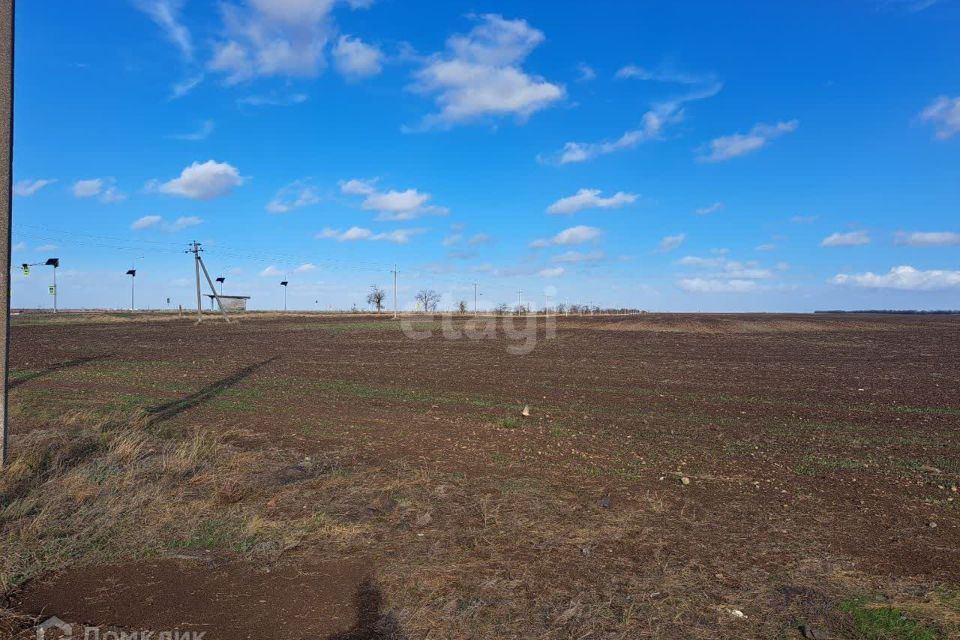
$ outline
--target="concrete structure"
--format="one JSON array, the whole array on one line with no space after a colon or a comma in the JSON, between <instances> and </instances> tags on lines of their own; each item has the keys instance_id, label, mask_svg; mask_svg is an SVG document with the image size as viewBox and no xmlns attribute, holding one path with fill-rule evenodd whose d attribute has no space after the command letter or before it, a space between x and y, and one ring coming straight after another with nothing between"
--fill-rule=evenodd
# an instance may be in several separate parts
<instances>
[{"instance_id":1,"label":"concrete structure","mask_svg":"<svg viewBox=\"0 0 960 640\"><path fill-rule=\"evenodd\" d=\"M251 296L242 296L220 295L219 297L224 310L228 312L241 312L246 311L247 300L249 300ZM205 294L210 300L212 309L214 308L216 296L212 294Z\"/></svg>"}]
</instances>

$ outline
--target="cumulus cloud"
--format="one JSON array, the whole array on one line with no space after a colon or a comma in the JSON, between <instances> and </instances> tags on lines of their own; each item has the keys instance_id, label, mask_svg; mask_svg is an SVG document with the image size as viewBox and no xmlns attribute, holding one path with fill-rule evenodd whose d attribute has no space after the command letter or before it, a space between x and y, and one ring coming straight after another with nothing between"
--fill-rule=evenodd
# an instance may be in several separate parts
<instances>
[{"instance_id":1,"label":"cumulus cloud","mask_svg":"<svg viewBox=\"0 0 960 640\"><path fill-rule=\"evenodd\" d=\"M381 191L376 188L376 179L370 180L352 179L340 182L341 191L345 194L364 196L361 208L378 212L377 220L386 221L402 221L414 219L426 215L445 215L449 212L447 208L429 204L432 194L424 193L412 188L401 191L392 190Z\"/></svg>"},{"instance_id":2,"label":"cumulus cloud","mask_svg":"<svg viewBox=\"0 0 960 640\"><path fill-rule=\"evenodd\" d=\"M172 222L166 223L160 215L146 215L134 221L129 227L134 230L139 230L151 228L159 228L167 232L176 232L194 226L201 224L203 220L196 216L182 216L177 218Z\"/></svg>"},{"instance_id":3,"label":"cumulus cloud","mask_svg":"<svg viewBox=\"0 0 960 640\"><path fill-rule=\"evenodd\" d=\"M34 180L23 180L19 181L14 185L13 192L15 196L22 197L28 197L33 195L45 187L57 181L54 179L38 179Z\"/></svg>"},{"instance_id":4,"label":"cumulus cloud","mask_svg":"<svg viewBox=\"0 0 960 640\"><path fill-rule=\"evenodd\" d=\"M247 0L242 5L225 3L221 5L225 36L215 43L212 59L207 64L211 71L223 74L228 84L235 84L257 77L285 76L290 77L313 77L325 67L324 52L333 29L331 12L338 3L334 0ZM366 8L371 2L354 1L346 3L353 8Z\"/></svg>"},{"instance_id":5,"label":"cumulus cloud","mask_svg":"<svg viewBox=\"0 0 960 640\"><path fill-rule=\"evenodd\" d=\"M599 240L603 234L602 230L595 227L583 225L579 225L565 229L549 239L542 239L536 240L530 243L530 247L535 248L541 248L549 246L553 246L576 245Z\"/></svg>"},{"instance_id":6,"label":"cumulus cloud","mask_svg":"<svg viewBox=\"0 0 960 640\"><path fill-rule=\"evenodd\" d=\"M821 242L821 247L848 247L865 245L870 243L869 235L864 231L855 231L843 233L837 232L826 237Z\"/></svg>"},{"instance_id":7,"label":"cumulus cloud","mask_svg":"<svg viewBox=\"0 0 960 640\"><path fill-rule=\"evenodd\" d=\"M544 34L521 19L509 20L498 15L488 14L474 17L477 23L467 34L456 34L447 40L445 51L429 57L415 74L411 90L433 97L439 110L423 118L419 129L446 128L483 119L512 115L522 120L565 97L565 87L528 73L521 66L531 51L544 41Z\"/></svg>"},{"instance_id":8,"label":"cumulus cloud","mask_svg":"<svg viewBox=\"0 0 960 640\"><path fill-rule=\"evenodd\" d=\"M333 57L334 65L339 73L349 79L358 79L376 75L381 72L384 55L378 47L364 43L361 39L343 35L338 40L333 50Z\"/></svg>"},{"instance_id":9,"label":"cumulus cloud","mask_svg":"<svg viewBox=\"0 0 960 640\"><path fill-rule=\"evenodd\" d=\"M164 230L170 232L175 232L190 227L198 225L202 223L202 219L196 216L182 216L177 218L174 222L163 225Z\"/></svg>"},{"instance_id":10,"label":"cumulus cloud","mask_svg":"<svg viewBox=\"0 0 960 640\"><path fill-rule=\"evenodd\" d=\"M315 264L309 263L303 263L294 269L294 272L299 273L305 273L315 271L317 268Z\"/></svg>"},{"instance_id":11,"label":"cumulus cloud","mask_svg":"<svg viewBox=\"0 0 960 640\"><path fill-rule=\"evenodd\" d=\"M736 279L725 279L686 278L679 281L680 288L686 291L694 293L747 293L756 291L760 288L756 282L752 280Z\"/></svg>"},{"instance_id":12,"label":"cumulus cloud","mask_svg":"<svg viewBox=\"0 0 960 640\"><path fill-rule=\"evenodd\" d=\"M146 215L136 220L130 225L131 229L137 230L149 228L157 225L162 222L162 217L158 215Z\"/></svg>"},{"instance_id":13,"label":"cumulus cloud","mask_svg":"<svg viewBox=\"0 0 960 640\"><path fill-rule=\"evenodd\" d=\"M113 178L96 178L75 181L72 187L72 194L78 198L96 198L102 202L107 203L113 203L125 200L127 196L118 189L114 184Z\"/></svg>"},{"instance_id":14,"label":"cumulus cloud","mask_svg":"<svg viewBox=\"0 0 960 640\"><path fill-rule=\"evenodd\" d=\"M767 268L763 268L755 262L742 262L729 259L724 253L710 257L686 256L676 261L677 265L702 269L706 271L700 277L692 278L686 278L687 281L701 283L696 286L724 288L731 282L772 279L775 273Z\"/></svg>"},{"instance_id":15,"label":"cumulus cloud","mask_svg":"<svg viewBox=\"0 0 960 640\"><path fill-rule=\"evenodd\" d=\"M354 226L344 231L332 229L325 229L317 234L315 238L322 239L333 239L339 241L358 241L362 240L377 241L384 241L402 244L408 243L411 237L425 232L425 230L416 228L400 229L388 232L375 233L369 229Z\"/></svg>"},{"instance_id":16,"label":"cumulus cloud","mask_svg":"<svg viewBox=\"0 0 960 640\"><path fill-rule=\"evenodd\" d=\"M306 180L297 180L280 189L274 197L264 206L269 213L286 213L292 210L316 204L321 200L320 196L315 187Z\"/></svg>"},{"instance_id":17,"label":"cumulus cloud","mask_svg":"<svg viewBox=\"0 0 960 640\"><path fill-rule=\"evenodd\" d=\"M488 244L494 242L494 238L490 235L485 233L477 233L469 238L466 243L473 246L479 245Z\"/></svg>"},{"instance_id":18,"label":"cumulus cloud","mask_svg":"<svg viewBox=\"0 0 960 640\"><path fill-rule=\"evenodd\" d=\"M243 179L236 168L229 164L209 160L203 163L196 162L183 169L179 177L163 183L153 181L147 185L148 191L154 191L199 200L210 200L227 194L235 187L239 186L243 183Z\"/></svg>"},{"instance_id":19,"label":"cumulus cloud","mask_svg":"<svg viewBox=\"0 0 960 640\"><path fill-rule=\"evenodd\" d=\"M696 215L702 216L711 214L717 212L723 208L723 203L719 202L716 202L706 207L698 208L695 211Z\"/></svg>"},{"instance_id":20,"label":"cumulus cloud","mask_svg":"<svg viewBox=\"0 0 960 640\"><path fill-rule=\"evenodd\" d=\"M686 234L680 232L680 234L665 236L660 242L658 246L658 252L667 252L672 251L680 247L686 239Z\"/></svg>"},{"instance_id":21,"label":"cumulus cloud","mask_svg":"<svg viewBox=\"0 0 960 640\"><path fill-rule=\"evenodd\" d=\"M945 232L899 232L896 237L897 244L915 247L948 246L956 246L960 245L960 233L943 231Z\"/></svg>"},{"instance_id":22,"label":"cumulus cloud","mask_svg":"<svg viewBox=\"0 0 960 640\"><path fill-rule=\"evenodd\" d=\"M542 269L538 272L538 276L551 278L554 277L558 277L564 274L566 270L562 267L559 266L555 267L551 267Z\"/></svg>"},{"instance_id":23,"label":"cumulus cloud","mask_svg":"<svg viewBox=\"0 0 960 640\"><path fill-rule=\"evenodd\" d=\"M936 270L919 270L911 266L904 265L891 268L889 272L881 274L870 272L855 274L838 274L830 280L835 284L877 289L892 289L918 291L939 290L960 287L960 271Z\"/></svg>"},{"instance_id":24,"label":"cumulus cloud","mask_svg":"<svg viewBox=\"0 0 960 640\"><path fill-rule=\"evenodd\" d=\"M771 140L796 131L799 125L799 120L791 120L770 125L761 123L756 125L746 134L738 133L713 139L703 148L697 158L700 162L720 162L758 151L767 145Z\"/></svg>"},{"instance_id":25,"label":"cumulus cloud","mask_svg":"<svg viewBox=\"0 0 960 640\"><path fill-rule=\"evenodd\" d=\"M547 212L551 214L571 215L581 210L591 208L617 208L636 202L638 198L637 194L618 192L609 197L603 198L600 190L592 189L579 189L575 195L562 198L553 203L547 208Z\"/></svg>"},{"instance_id":26,"label":"cumulus cloud","mask_svg":"<svg viewBox=\"0 0 960 640\"><path fill-rule=\"evenodd\" d=\"M184 59L193 60L193 45L191 35L188 29L181 23L180 14L183 4L183 0L134 0L133 5L144 13L155 23L160 27L167 39L179 49Z\"/></svg>"},{"instance_id":27,"label":"cumulus cloud","mask_svg":"<svg viewBox=\"0 0 960 640\"><path fill-rule=\"evenodd\" d=\"M606 259L606 253L602 251L581 252L575 251L569 251L553 257L551 261L558 263L577 263L599 261Z\"/></svg>"},{"instance_id":28,"label":"cumulus cloud","mask_svg":"<svg viewBox=\"0 0 960 640\"><path fill-rule=\"evenodd\" d=\"M960 133L960 96L950 98L946 96L940 96L924 109L919 116L921 121L935 127L935 136L939 139L944 140Z\"/></svg>"}]
</instances>

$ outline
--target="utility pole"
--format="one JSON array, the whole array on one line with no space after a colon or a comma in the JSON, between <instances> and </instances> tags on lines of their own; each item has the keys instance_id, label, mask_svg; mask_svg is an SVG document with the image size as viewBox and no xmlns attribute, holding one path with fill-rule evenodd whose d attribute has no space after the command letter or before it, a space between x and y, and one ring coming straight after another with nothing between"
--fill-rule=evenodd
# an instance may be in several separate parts
<instances>
[{"instance_id":1,"label":"utility pole","mask_svg":"<svg viewBox=\"0 0 960 640\"><path fill-rule=\"evenodd\" d=\"M283 286L284 290L284 312L288 311L287 310L287 293L288 281L284 280L286 281L281 281L281 286Z\"/></svg>"},{"instance_id":2,"label":"utility pole","mask_svg":"<svg viewBox=\"0 0 960 640\"><path fill-rule=\"evenodd\" d=\"M197 312L198 316L197 323L201 323L203 318L202 313L201 285L200 282L200 253L202 250L199 243L196 241L192 241L191 248L187 251L193 253L195 257L195 268L196 290Z\"/></svg>"},{"instance_id":3,"label":"utility pole","mask_svg":"<svg viewBox=\"0 0 960 640\"><path fill-rule=\"evenodd\" d=\"M214 285L212 280L200 255L203 250L197 241L193 241L186 253L193 253L195 257L196 291L197 303L198 324L202 322L202 302L200 276L201 268L213 295L226 322L229 324L230 320Z\"/></svg>"},{"instance_id":4,"label":"utility pole","mask_svg":"<svg viewBox=\"0 0 960 640\"><path fill-rule=\"evenodd\" d=\"M522 313L522 289L518 289L518 315Z\"/></svg>"},{"instance_id":5,"label":"utility pole","mask_svg":"<svg viewBox=\"0 0 960 640\"><path fill-rule=\"evenodd\" d=\"M394 314L393 318L396 319L398 318L397 293L397 281L398 271L396 265L392 271L393 279L393 290Z\"/></svg>"},{"instance_id":6,"label":"utility pole","mask_svg":"<svg viewBox=\"0 0 960 640\"><path fill-rule=\"evenodd\" d=\"M130 307L131 311L135 311L135 283L136 269L132 268L125 273L131 277L131 305Z\"/></svg>"},{"instance_id":7,"label":"utility pole","mask_svg":"<svg viewBox=\"0 0 960 640\"><path fill-rule=\"evenodd\" d=\"M223 284L225 280L225 277L221 276L216 278L216 282L219 283L220 287L220 294L222 298L223 292Z\"/></svg>"},{"instance_id":8,"label":"utility pole","mask_svg":"<svg viewBox=\"0 0 960 640\"><path fill-rule=\"evenodd\" d=\"M474 309L474 315L477 316L478 314L478 283L474 283L475 302Z\"/></svg>"},{"instance_id":9,"label":"utility pole","mask_svg":"<svg viewBox=\"0 0 960 640\"><path fill-rule=\"evenodd\" d=\"M9 346L10 281L12 214L11 204L13 132L13 96L14 16L15 0L8 0L0 4L0 209L0 290L0 322L2 333L0 360L3 389L0 399L0 468L5 468L8 458L7 435L7 417Z\"/></svg>"}]
</instances>

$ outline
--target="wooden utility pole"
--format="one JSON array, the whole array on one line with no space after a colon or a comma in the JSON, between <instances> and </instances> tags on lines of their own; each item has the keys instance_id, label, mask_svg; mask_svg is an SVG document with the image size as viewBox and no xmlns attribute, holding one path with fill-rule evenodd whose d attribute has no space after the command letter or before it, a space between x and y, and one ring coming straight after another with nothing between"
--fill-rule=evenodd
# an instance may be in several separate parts
<instances>
[{"instance_id":1,"label":"wooden utility pole","mask_svg":"<svg viewBox=\"0 0 960 640\"><path fill-rule=\"evenodd\" d=\"M0 340L0 366L4 389L0 395L0 461L0 469L6 465L8 458L7 436L8 432L7 417L9 353L10 285L12 215L11 201L12 191L13 131L14 8L15 0L4 0L0 5L0 210L0 278L0 330L3 334Z\"/></svg>"}]
</instances>

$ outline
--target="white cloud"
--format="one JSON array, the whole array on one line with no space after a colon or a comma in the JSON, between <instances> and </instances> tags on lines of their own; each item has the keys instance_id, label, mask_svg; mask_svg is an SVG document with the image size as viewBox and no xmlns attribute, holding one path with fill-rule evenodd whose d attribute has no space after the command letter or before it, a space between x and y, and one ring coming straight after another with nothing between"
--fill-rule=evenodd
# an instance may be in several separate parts
<instances>
[{"instance_id":1,"label":"white cloud","mask_svg":"<svg viewBox=\"0 0 960 640\"><path fill-rule=\"evenodd\" d=\"M618 70L615 75L615 79L630 79L688 85L709 85L717 82L716 78L710 74L705 76L679 71L666 66L655 69L650 69L631 64L628 64Z\"/></svg>"},{"instance_id":2,"label":"white cloud","mask_svg":"<svg viewBox=\"0 0 960 640\"><path fill-rule=\"evenodd\" d=\"M644 113L640 127L626 132L617 139L593 143L567 142L559 153L552 157L540 158L542 162L555 163L560 165L587 161L600 156L635 147L641 144L662 138L660 134L666 125L682 121L683 113L678 105L671 104L662 106Z\"/></svg>"},{"instance_id":3,"label":"white cloud","mask_svg":"<svg viewBox=\"0 0 960 640\"><path fill-rule=\"evenodd\" d=\"M869 235L864 231L854 231L843 233L834 233L823 239L821 243L821 247L843 247L860 246L869 244L870 240Z\"/></svg>"},{"instance_id":4,"label":"white cloud","mask_svg":"<svg viewBox=\"0 0 960 640\"><path fill-rule=\"evenodd\" d=\"M558 263L578 263L604 260L606 256L605 252L601 251L583 252L573 251L569 251L553 257L551 261Z\"/></svg>"},{"instance_id":5,"label":"white cloud","mask_svg":"<svg viewBox=\"0 0 960 640\"><path fill-rule=\"evenodd\" d=\"M202 223L202 219L196 216L180 216L173 223L165 224L163 227L165 231L171 232L175 232L189 227L198 225Z\"/></svg>"},{"instance_id":6,"label":"white cloud","mask_svg":"<svg viewBox=\"0 0 960 640\"><path fill-rule=\"evenodd\" d=\"M101 202L108 203L113 203L125 200L127 196L123 193L113 184L114 180L111 178L102 179L100 178L77 180L72 187L73 195L78 198L90 198L97 197Z\"/></svg>"},{"instance_id":7,"label":"white cloud","mask_svg":"<svg viewBox=\"0 0 960 640\"><path fill-rule=\"evenodd\" d=\"M564 274L566 270L562 267L558 266L556 267L544 268L538 272L538 276L551 278L554 277L558 277Z\"/></svg>"},{"instance_id":8,"label":"white cloud","mask_svg":"<svg viewBox=\"0 0 960 640\"><path fill-rule=\"evenodd\" d=\"M34 252L43 252L54 251L59 249L59 245L53 244L43 244L35 247Z\"/></svg>"},{"instance_id":9,"label":"white cloud","mask_svg":"<svg viewBox=\"0 0 960 640\"><path fill-rule=\"evenodd\" d=\"M960 233L954 232L899 232L896 237L896 244L905 245L916 247L945 246L956 246L960 245Z\"/></svg>"},{"instance_id":10,"label":"white cloud","mask_svg":"<svg viewBox=\"0 0 960 640\"><path fill-rule=\"evenodd\" d=\"M415 73L412 91L433 96L440 111L422 119L420 129L445 128L486 118L513 115L522 120L565 97L564 87L523 71L521 66L526 56L544 40L544 34L521 19L507 20L498 15L489 14L475 17L477 24L469 33L451 36L446 42L446 51L429 57L422 68Z\"/></svg>"},{"instance_id":11,"label":"white cloud","mask_svg":"<svg viewBox=\"0 0 960 640\"><path fill-rule=\"evenodd\" d=\"M147 215L137 219L131 224L130 228L136 230L144 229L155 226L161 223L162 217L158 215Z\"/></svg>"},{"instance_id":12,"label":"white cloud","mask_svg":"<svg viewBox=\"0 0 960 640\"><path fill-rule=\"evenodd\" d=\"M163 31L165 35L180 51L185 60L193 59L193 46L190 32L180 21L180 11L183 5L183 0L134 0L134 6L149 16Z\"/></svg>"},{"instance_id":13,"label":"white cloud","mask_svg":"<svg viewBox=\"0 0 960 640\"><path fill-rule=\"evenodd\" d=\"M227 84L234 84L258 77L314 77L325 67L324 51L334 27L330 13L338 3L334 0L246 0L243 6L232 4L221 4L225 36L214 44L214 53L208 64L210 70L224 75ZM347 1L352 8L366 8L371 2Z\"/></svg>"},{"instance_id":14,"label":"white cloud","mask_svg":"<svg viewBox=\"0 0 960 640\"><path fill-rule=\"evenodd\" d=\"M924 109L919 116L921 121L933 125L935 129L935 134L938 139L944 140L960 133L960 96L952 98L945 96L940 96Z\"/></svg>"},{"instance_id":15,"label":"white cloud","mask_svg":"<svg viewBox=\"0 0 960 640\"><path fill-rule=\"evenodd\" d=\"M400 229L388 232L375 233L368 229L355 226L343 231L327 228L315 235L317 239L333 239L339 241L357 241L361 240L378 241L384 241L402 244L408 243L411 237L425 232L425 229L410 228L412 229Z\"/></svg>"},{"instance_id":16,"label":"white cloud","mask_svg":"<svg viewBox=\"0 0 960 640\"><path fill-rule=\"evenodd\" d=\"M303 263L294 269L294 272L299 273L305 273L315 271L317 268L315 264L309 263Z\"/></svg>"},{"instance_id":17,"label":"white cloud","mask_svg":"<svg viewBox=\"0 0 960 640\"><path fill-rule=\"evenodd\" d=\"M339 39L333 50L333 59L335 67L341 74L349 79L357 79L378 75L382 71L383 53L378 47L364 43L361 39L343 35Z\"/></svg>"},{"instance_id":18,"label":"white cloud","mask_svg":"<svg viewBox=\"0 0 960 640\"><path fill-rule=\"evenodd\" d=\"M839 274L832 278L832 283L840 285L850 285L865 288L890 289L922 291L937 290L960 287L960 271L932 270L918 270L911 266L899 266L893 268L885 274L877 274L870 272L855 274Z\"/></svg>"},{"instance_id":19,"label":"white cloud","mask_svg":"<svg viewBox=\"0 0 960 640\"><path fill-rule=\"evenodd\" d=\"M551 238L536 240L530 243L531 248L540 248L550 246L576 245L599 240L604 233L599 228L582 225L578 225L566 229L560 232Z\"/></svg>"},{"instance_id":20,"label":"white cloud","mask_svg":"<svg viewBox=\"0 0 960 640\"><path fill-rule=\"evenodd\" d=\"M696 215L701 215L699 216L708 215L717 212L723 208L723 202L716 202L706 207L698 208L695 211Z\"/></svg>"},{"instance_id":21,"label":"white cloud","mask_svg":"<svg viewBox=\"0 0 960 640\"><path fill-rule=\"evenodd\" d=\"M488 234L484 233L477 233L469 238L466 243L473 246L484 244L488 244L493 242L494 238Z\"/></svg>"},{"instance_id":22,"label":"white cloud","mask_svg":"<svg viewBox=\"0 0 960 640\"><path fill-rule=\"evenodd\" d=\"M776 247L776 245L772 243L766 243L755 246L756 251L766 252L773 251Z\"/></svg>"},{"instance_id":23,"label":"white cloud","mask_svg":"<svg viewBox=\"0 0 960 640\"><path fill-rule=\"evenodd\" d=\"M350 195L361 195L365 197L361 205L363 209L378 212L377 220L386 221L400 221L409 220L426 215L445 215L449 212L447 208L428 204L432 197L430 193L424 193L412 188L401 191L392 190L386 191L379 191L375 186L376 180L368 180L353 179L340 182L341 192Z\"/></svg>"},{"instance_id":24,"label":"white cloud","mask_svg":"<svg viewBox=\"0 0 960 640\"><path fill-rule=\"evenodd\" d=\"M97 178L95 179L91 179L79 180L74 183L72 189L73 195L78 198L83 198L94 197L100 194L103 188L104 180Z\"/></svg>"},{"instance_id":25,"label":"white cloud","mask_svg":"<svg viewBox=\"0 0 960 640\"><path fill-rule=\"evenodd\" d=\"M456 234L452 234L443 238L442 243L443 246L451 246L457 244L462 241L463 235L458 233Z\"/></svg>"},{"instance_id":26,"label":"white cloud","mask_svg":"<svg viewBox=\"0 0 960 640\"><path fill-rule=\"evenodd\" d=\"M174 100L183 97L188 94L204 80L204 75L202 74L190 76L179 82L174 84L171 90L170 100Z\"/></svg>"},{"instance_id":27,"label":"white cloud","mask_svg":"<svg viewBox=\"0 0 960 640\"><path fill-rule=\"evenodd\" d=\"M195 162L183 170L179 177L160 184L153 182L147 184L148 190L153 190L172 195L199 200L208 200L222 196L243 183L243 179L239 174L237 169L228 163L220 163L212 160L203 163Z\"/></svg>"},{"instance_id":28,"label":"white cloud","mask_svg":"<svg viewBox=\"0 0 960 640\"><path fill-rule=\"evenodd\" d=\"M702 162L720 162L760 150L772 140L783 135L796 131L799 125L798 120L793 120L770 125L761 123L756 125L746 134L738 133L713 139L702 149L697 159Z\"/></svg>"},{"instance_id":29,"label":"white cloud","mask_svg":"<svg viewBox=\"0 0 960 640\"><path fill-rule=\"evenodd\" d=\"M675 72L662 72L656 76L637 67L628 66L618 72L618 77L634 77L684 85L689 87L686 93L652 105L642 116L640 126L625 132L619 138L597 142L567 142L559 152L544 156L538 156L538 160L545 163L561 165L588 161L597 157L636 147L642 144L663 139L665 130L669 126L683 121L685 115L684 104L709 98L722 91L723 84L712 76L697 76Z\"/></svg>"},{"instance_id":30,"label":"white cloud","mask_svg":"<svg viewBox=\"0 0 960 640\"><path fill-rule=\"evenodd\" d=\"M680 233L680 234L665 236L660 242L658 246L658 252L667 252L672 251L680 247L686 239L686 234Z\"/></svg>"},{"instance_id":31,"label":"white cloud","mask_svg":"<svg viewBox=\"0 0 960 640\"><path fill-rule=\"evenodd\" d=\"M582 62L576 65L576 69L579 74L578 81L583 82L588 82L594 80L596 77L596 73L593 68L585 63Z\"/></svg>"},{"instance_id":32,"label":"white cloud","mask_svg":"<svg viewBox=\"0 0 960 640\"><path fill-rule=\"evenodd\" d=\"M617 208L636 202L638 195L629 193L618 192L611 196L606 198L600 196L601 191L594 189L581 189L574 195L562 198L550 205L547 209L547 213L556 214L570 215L587 208Z\"/></svg>"},{"instance_id":33,"label":"white cloud","mask_svg":"<svg viewBox=\"0 0 960 640\"><path fill-rule=\"evenodd\" d=\"M56 182L56 179L38 179L34 180L23 180L19 181L14 185L13 192L15 196L22 197L28 197L33 195L45 187Z\"/></svg>"},{"instance_id":34,"label":"white cloud","mask_svg":"<svg viewBox=\"0 0 960 640\"><path fill-rule=\"evenodd\" d=\"M297 180L280 189L274 197L264 206L269 213L285 213L300 208L316 204L321 200L320 196L315 187L306 180Z\"/></svg>"},{"instance_id":35,"label":"white cloud","mask_svg":"<svg viewBox=\"0 0 960 640\"><path fill-rule=\"evenodd\" d=\"M253 95L244 97L239 99L238 103L242 105L257 106L289 106L303 103L308 100L308 95L302 93L284 94L271 93L264 95Z\"/></svg>"},{"instance_id":36,"label":"white cloud","mask_svg":"<svg viewBox=\"0 0 960 640\"><path fill-rule=\"evenodd\" d=\"M687 278L679 281L680 288L686 291L694 293L747 293L756 291L760 288L754 280L733 279L725 280L721 279Z\"/></svg>"},{"instance_id":37,"label":"white cloud","mask_svg":"<svg viewBox=\"0 0 960 640\"><path fill-rule=\"evenodd\" d=\"M274 265L270 265L263 270L258 274L262 277L277 277L283 275L284 272L278 269Z\"/></svg>"},{"instance_id":38,"label":"white cloud","mask_svg":"<svg viewBox=\"0 0 960 640\"><path fill-rule=\"evenodd\" d=\"M724 253L711 257L686 256L676 261L677 265L716 270L702 278L695 278L691 280L704 280L714 283L719 281L744 280L761 280L773 278L774 274L770 269L762 268L755 262L741 262L728 259Z\"/></svg>"},{"instance_id":39,"label":"white cloud","mask_svg":"<svg viewBox=\"0 0 960 640\"><path fill-rule=\"evenodd\" d=\"M214 130L215 126L213 120L205 120L197 130L189 133L171 135L170 137L174 139L186 141L201 141L206 139Z\"/></svg>"}]
</instances>

